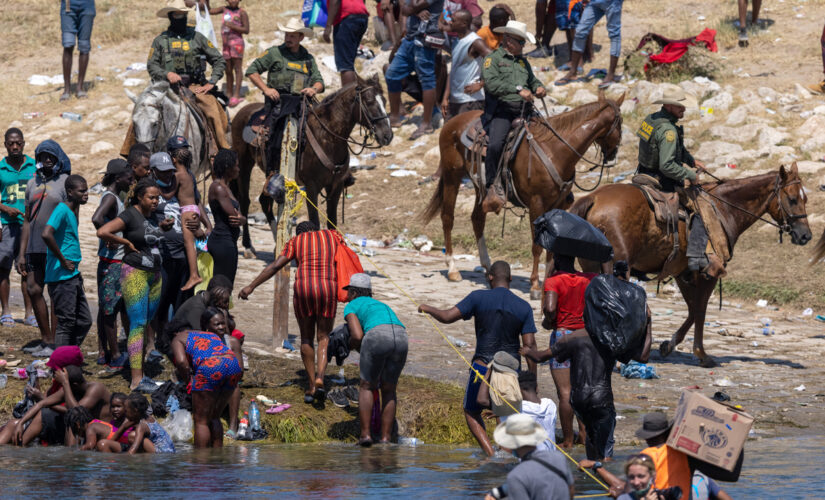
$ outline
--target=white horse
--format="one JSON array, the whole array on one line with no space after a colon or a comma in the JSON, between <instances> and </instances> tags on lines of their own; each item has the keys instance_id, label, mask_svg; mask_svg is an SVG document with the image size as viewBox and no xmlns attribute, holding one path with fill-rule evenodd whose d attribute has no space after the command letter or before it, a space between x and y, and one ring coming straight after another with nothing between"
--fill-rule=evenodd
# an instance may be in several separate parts
<instances>
[{"instance_id":1,"label":"white horse","mask_svg":"<svg viewBox=\"0 0 825 500\"><path fill-rule=\"evenodd\" d=\"M126 94L135 103L132 114L132 120L135 137L137 143L145 144L152 152L165 151L167 139L178 134L185 137L192 148L193 158L192 170L196 177L209 171L210 165L208 156L205 150L205 133L200 122L186 104L176 93L172 91L167 81L153 82L138 96L126 89Z\"/></svg>"}]
</instances>

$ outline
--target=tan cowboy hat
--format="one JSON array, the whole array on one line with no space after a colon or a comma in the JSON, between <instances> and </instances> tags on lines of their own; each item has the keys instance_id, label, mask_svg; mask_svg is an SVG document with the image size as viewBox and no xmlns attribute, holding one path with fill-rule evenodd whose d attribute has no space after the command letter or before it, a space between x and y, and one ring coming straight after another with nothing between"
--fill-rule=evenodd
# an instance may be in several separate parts
<instances>
[{"instance_id":1,"label":"tan cowboy hat","mask_svg":"<svg viewBox=\"0 0 825 500\"><path fill-rule=\"evenodd\" d=\"M697 106L695 98L689 94L685 93L681 88L667 88L663 93L662 99L655 100L653 104L667 104L686 107L684 108L693 108Z\"/></svg>"},{"instance_id":2,"label":"tan cowboy hat","mask_svg":"<svg viewBox=\"0 0 825 500\"><path fill-rule=\"evenodd\" d=\"M548 436L543 427L530 416L525 414L516 414L508 417L505 423L497 426L494 432L494 439L497 444L512 451L524 446L537 446L545 441Z\"/></svg>"},{"instance_id":3,"label":"tan cowboy hat","mask_svg":"<svg viewBox=\"0 0 825 500\"><path fill-rule=\"evenodd\" d=\"M532 44L535 44L535 38L533 34L527 31L527 26L525 23L513 20L509 20L505 26L496 28L493 31L497 33L505 33L525 39Z\"/></svg>"},{"instance_id":4,"label":"tan cowboy hat","mask_svg":"<svg viewBox=\"0 0 825 500\"><path fill-rule=\"evenodd\" d=\"M192 9L185 4L184 0L167 0L167 5L156 12L157 17L163 18L167 18L168 14L172 12L183 12L188 14Z\"/></svg>"},{"instance_id":5,"label":"tan cowboy hat","mask_svg":"<svg viewBox=\"0 0 825 500\"><path fill-rule=\"evenodd\" d=\"M278 29L285 33L301 33L307 36L312 36L314 33L312 28L305 27L302 21L298 18L291 18L286 25L278 24Z\"/></svg>"}]
</instances>

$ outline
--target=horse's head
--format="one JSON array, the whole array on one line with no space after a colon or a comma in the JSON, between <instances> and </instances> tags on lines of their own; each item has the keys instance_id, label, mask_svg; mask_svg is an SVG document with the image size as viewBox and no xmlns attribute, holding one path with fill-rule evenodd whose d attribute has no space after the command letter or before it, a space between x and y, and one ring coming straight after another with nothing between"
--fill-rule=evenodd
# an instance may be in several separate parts
<instances>
[{"instance_id":1,"label":"horse's head","mask_svg":"<svg viewBox=\"0 0 825 500\"><path fill-rule=\"evenodd\" d=\"M359 77L355 88L358 98L360 109L358 121L360 125L365 127L374 134L379 145L384 146L389 145L393 138L393 134L388 115L386 111L386 103L377 73L366 79Z\"/></svg>"},{"instance_id":2,"label":"horse's head","mask_svg":"<svg viewBox=\"0 0 825 500\"><path fill-rule=\"evenodd\" d=\"M132 119L135 135L136 142L151 147L158 137L163 119L163 108L164 100L171 92L168 82L163 81L150 84L138 97L127 90L127 94L131 100L135 103L132 115Z\"/></svg>"},{"instance_id":3,"label":"horse's head","mask_svg":"<svg viewBox=\"0 0 825 500\"><path fill-rule=\"evenodd\" d=\"M621 141L622 133L622 117L620 108L625 98L625 93L616 101L606 98L603 91L599 92L600 113L609 113L606 131L597 137L595 141L601 149L604 156L603 161L607 163L613 162L616 158Z\"/></svg>"},{"instance_id":4,"label":"horse's head","mask_svg":"<svg viewBox=\"0 0 825 500\"><path fill-rule=\"evenodd\" d=\"M806 207L807 198L800 179L796 162L788 169L784 165L780 166L774 189L773 195L768 207L768 212L780 227L781 230L790 234L792 243L798 245L806 245L813 237L807 220Z\"/></svg>"}]
</instances>

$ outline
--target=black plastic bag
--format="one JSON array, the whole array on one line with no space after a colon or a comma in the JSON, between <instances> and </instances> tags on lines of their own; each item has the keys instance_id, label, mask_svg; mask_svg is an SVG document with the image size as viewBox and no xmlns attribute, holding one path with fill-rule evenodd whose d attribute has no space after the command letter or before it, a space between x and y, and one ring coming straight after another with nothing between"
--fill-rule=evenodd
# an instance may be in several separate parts
<instances>
[{"instance_id":1,"label":"black plastic bag","mask_svg":"<svg viewBox=\"0 0 825 500\"><path fill-rule=\"evenodd\" d=\"M711 464L694 457L688 456L688 460L691 470L698 470L710 478L718 481L729 482L737 482L740 476L744 458L744 448L740 453L733 471L729 471L723 468Z\"/></svg>"},{"instance_id":2,"label":"black plastic bag","mask_svg":"<svg viewBox=\"0 0 825 500\"><path fill-rule=\"evenodd\" d=\"M585 292L584 322L586 330L597 348L605 354L624 363L639 355L645 338L647 320L646 295L643 288L611 275L599 275L592 279Z\"/></svg>"},{"instance_id":3,"label":"black plastic bag","mask_svg":"<svg viewBox=\"0 0 825 500\"><path fill-rule=\"evenodd\" d=\"M607 262L613 258L613 250L611 245L604 234L584 219L568 212L557 209L553 209L539 217L533 222L535 230L535 242L550 252L600 262Z\"/></svg>"}]
</instances>

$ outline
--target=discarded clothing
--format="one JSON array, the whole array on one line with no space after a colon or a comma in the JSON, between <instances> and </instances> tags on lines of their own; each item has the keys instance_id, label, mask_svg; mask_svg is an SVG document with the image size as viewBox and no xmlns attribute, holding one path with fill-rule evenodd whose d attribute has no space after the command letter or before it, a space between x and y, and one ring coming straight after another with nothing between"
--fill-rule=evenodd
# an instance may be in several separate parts
<instances>
[{"instance_id":1,"label":"discarded clothing","mask_svg":"<svg viewBox=\"0 0 825 500\"><path fill-rule=\"evenodd\" d=\"M336 365L341 366L350 353L350 332L347 324L345 323L333 329L329 336L329 343L327 353L328 363L334 356L336 360Z\"/></svg>"},{"instance_id":2,"label":"discarded clothing","mask_svg":"<svg viewBox=\"0 0 825 500\"><path fill-rule=\"evenodd\" d=\"M654 366L649 365L630 360L632 361L626 364L621 364L620 372L623 377L631 379L659 379Z\"/></svg>"},{"instance_id":3,"label":"discarded clothing","mask_svg":"<svg viewBox=\"0 0 825 500\"><path fill-rule=\"evenodd\" d=\"M638 50L651 41L657 42L662 48L658 54L649 54L649 60L655 63L662 64L670 64L680 59L688 50L690 46L702 46L712 52L717 52L718 50L715 40L716 31L706 27L698 36L682 39L674 40L655 33L649 33L642 37L636 49Z\"/></svg>"}]
</instances>

